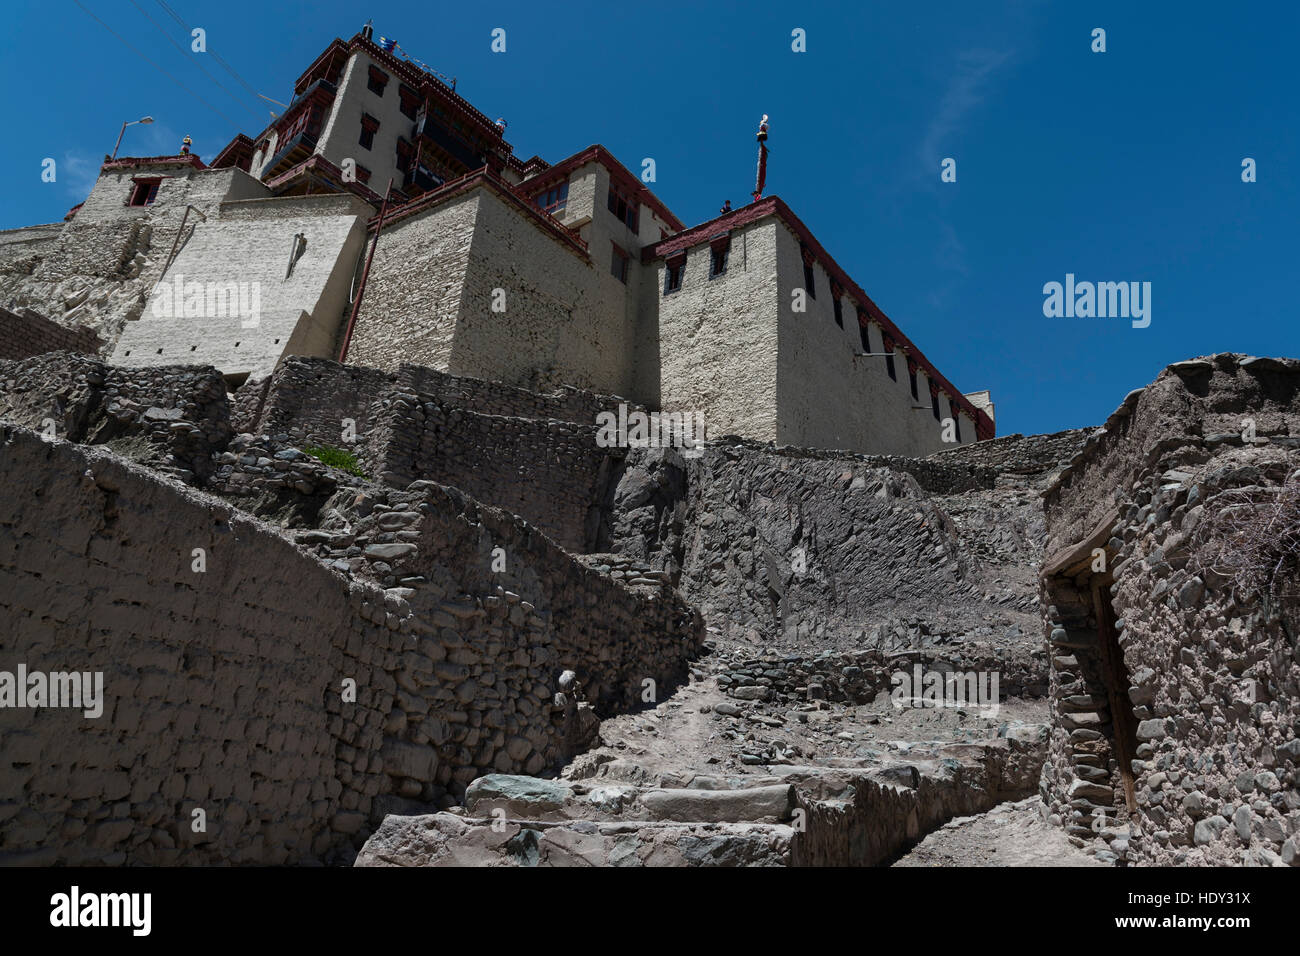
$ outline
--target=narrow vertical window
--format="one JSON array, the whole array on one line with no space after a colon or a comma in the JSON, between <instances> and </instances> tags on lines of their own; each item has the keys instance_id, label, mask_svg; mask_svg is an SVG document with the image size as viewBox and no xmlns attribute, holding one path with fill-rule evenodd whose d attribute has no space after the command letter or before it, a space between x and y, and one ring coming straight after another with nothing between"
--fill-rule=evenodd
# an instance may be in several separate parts
<instances>
[{"instance_id":1,"label":"narrow vertical window","mask_svg":"<svg viewBox=\"0 0 1300 956\"><path fill-rule=\"evenodd\" d=\"M709 279L715 278L726 273L729 251L729 236L713 240L710 246L710 266Z\"/></svg>"},{"instance_id":2,"label":"narrow vertical window","mask_svg":"<svg viewBox=\"0 0 1300 956\"><path fill-rule=\"evenodd\" d=\"M374 141L374 136L380 125L377 119L367 114L363 114L361 122L361 131L359 139L359 143L363 148L372 149Z\"/></svg>"},{"instance_id":3,"label":"narrow vertical window","mask_svg":"<svg viewBox=\"0 0 1300 956\"><path fill-rule=\"evenodd\" d=\"M627 253L616 244L611 243L612 247L611 268L611 274L621 282L626 284L628 280L629 262L629 257Z\"/></svg>"},{"instance_id":4,"label":"narrow vertical window","mask_svg":"<svg viewBox=\"0 0 1300 956\"><path fill-rule=\"evenodd\" d=\"M611 184L609 190L607 203L608 209L612 213L630 229L635 232L638 230L639 218L639 207L635 199L617 187Z\"/></svg>"},{"instance_id":5,"label":"narrow vertical window","mask_svg":"<svg viewBox=\"0 0 1300 956\"><path fill-rule=\"evenodd\" d=\"M666 260L665 267L666 276L665 281L665 295L681 288L684 276L687 253L683 252L676 257Z\"/></svg>"}]
</instances>

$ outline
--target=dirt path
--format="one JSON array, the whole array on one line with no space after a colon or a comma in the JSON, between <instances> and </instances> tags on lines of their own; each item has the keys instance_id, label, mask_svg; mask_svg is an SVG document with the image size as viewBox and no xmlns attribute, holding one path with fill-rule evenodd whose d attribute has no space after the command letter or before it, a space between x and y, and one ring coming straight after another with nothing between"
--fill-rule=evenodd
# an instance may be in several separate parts
<instances>
[{"instance_id":1,"label":"dirt path","mask_svg":"<svg viewBox=\"0 0 1300 956\"><path fill-rule=\"evenodd\" d=\"M945 866L992 867L1048 866L1060 867L1105 866L1070 843L1063 831L1042 821L1038 810L1039 798L1035 796L1019 802L1002 804L981 815L955 818L931 833L916 847L892 865L906 867Z\"/></svg>"}]
</instances>

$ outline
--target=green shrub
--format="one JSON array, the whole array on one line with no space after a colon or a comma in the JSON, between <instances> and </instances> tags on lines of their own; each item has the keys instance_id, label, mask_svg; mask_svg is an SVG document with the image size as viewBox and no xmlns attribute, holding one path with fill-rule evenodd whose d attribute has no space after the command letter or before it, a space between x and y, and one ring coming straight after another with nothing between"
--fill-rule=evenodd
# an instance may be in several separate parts
<instances>
[{"instance_id":1,"label":"green shrub","mask_svg":"<svg viewBox=\"0 0 1300 956\"><path fill-rule=\"evenodd\" d=\"M363 472L355 455L351 452L336 447L325 445L311 445L301 448L304 453L313 457L330 466L362 478L367 477Z\"/></svg>"}]
</instances>

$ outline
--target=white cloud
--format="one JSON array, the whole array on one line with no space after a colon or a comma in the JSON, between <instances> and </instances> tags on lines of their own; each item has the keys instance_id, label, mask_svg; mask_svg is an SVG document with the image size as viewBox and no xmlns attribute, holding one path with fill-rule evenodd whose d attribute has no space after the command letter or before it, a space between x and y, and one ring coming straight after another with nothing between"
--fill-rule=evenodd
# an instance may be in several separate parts
<instances>
[{"instance_id":1,"label":"white cloud","mask_svg":"<svg viewBox=\"0 0 1300 956\"><path fill-rule=\"evenodd\" d=\"M958 57L957 68L950 80L936 112L927 126L918 151L921 168L933 172L934 182L938 182L939 161L958 152L953 137L965 124L969 117L987 98L991 77L1012 58L1010 52L981 49L964 51Z\"/></svg>"},{"instance_id":2,"label":"white cloud","mask_svg":"<svg viewBox=\"0 0 1300 956\"><path fill-rule=\"evenodd\" d=\"M67 152L58 163L58 180L75 203L83 202L97 181L101 161L82 152Z\"/></svg>"}]
</instances>

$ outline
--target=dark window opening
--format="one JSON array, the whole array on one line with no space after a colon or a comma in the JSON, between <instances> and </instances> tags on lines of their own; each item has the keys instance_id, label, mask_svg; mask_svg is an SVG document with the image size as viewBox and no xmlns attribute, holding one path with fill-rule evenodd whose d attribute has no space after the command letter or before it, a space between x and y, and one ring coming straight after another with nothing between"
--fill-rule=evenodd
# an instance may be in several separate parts
<instances>
[{"instance_id":1,"label":"dark window opening","mask_svg":"<svg viewBox=\"0 0 1300 956\"><path fill-rule=\"evenodd\" d=\"M962 440L961 435L960 422L960 418L954 401L950 399L948 404L951 416L954 422L955 436L958 442Z\"/></svg>"},{"instance_id":2,"label":"dark window opening","mask_svg":"<svg viewBox=\"0 0 1300 956\"><path fill-rule=\"evenodd\" d=\"M869 329L868 325L860 321L859 326L860 340L863 353L871 353Z\"/></svg>"},{"instance_id":3,"label":"dark window opening","mask_svg":"<svg viewBox=\"0 0 1300 956\"><path fill-rule=\"evenodd\" d=\"M897 381L895 362L893 352L887 346L886 365L889 376L892 380Z\"/></svg>"},{"instance_id":4,"label":"dark window opening","mask_svg":"<svg viewBox=\"0 0 1300 956\"><path fill-rule=\"evenodd\" d=\"M415 157L415 149L413 145L403 138L399 138L396 149L397 170L403 173L409 172Z\"/></svg>"},{"instance_id":5,"label":"dark window opening","mask_svg":"<svg viewBox=\"0 0 1300 956\"><path fill-rule=\"evenodd\" d=\"M932 409L933 415L936 420L940 420L941 416L940 412L938 395L937 392L931 389Z\"/></svg>"},{"instance_id":6,"label":"dark window opening","mask_svg":"<svg viewBox=\"0 0 1300 956\"><path fill-rule=\"evenodd\" d=\"M364 148L369 149L373 148L374 136L380 125L378 120L372 117L367 114L362 116L361 125L361 131L359 139L359 144Z\"/></svg>"},{"instance_id":7,"label":"dark window opening","mask_svg":"<svg viewBox=\"0 0 1300 956\"><path fill-rule=\"evenodd\" d=\"M915 368L909 364L908 372L909 376L909 382L911 395L913 399L919 399L918 388L918 383L917 372Z\"/></svg>"},{"instance_id":8,"label":"dark window opening","mask_svg":"<svg viewBox=\"0 0 1300 956\"><path fill-rule=\"evenodd\" d=\"M399 84L399 108L402 114L413 120L417 118L418 111L422 101L419 95L415 91L403 84Z\"/></svg>"},{"instance_id":9,"label":"dark window opening","mask_svg":"<svg viewBox=\"0 0 1300 956\"><path fill-rule=\"evenodd\" d=\"M631 230L637 231L639 219L639 208L636 201L612 184L609 189L607 204L609 211L613 214Z\"/></svg>"},{"instance_id":10,"label":"dark window opening","mask_svg":"<svg viewBox=\"0 0 1300 956\"><path fill-rule=\"evenodd\" d=\"M616 244L612 244L611 274L621 282L626 284L628 280L629 264L629 255Z\"/></svg>"},{"instance_id":11,"label":"dark window opening","mask_svg":"<svg viewBox=\"0 0 1300 956\"><path fill-rule=\"evenodd\" d=\"M843 320L843 311L841 298L836 296L833 302L834 316L836 323L841 329L844 327Z\"/></svg>"},{"instance_id":12,"label":"dark window opening","mask_svg":"<svg viewBox=\"0 0 1300 956\"><path fill-rule=\"evenodd\" d=\"M128 200L128 206L146 206L154 203L161 182L160 178L134 180L132 191Z\"/></svg>"},{"instance_id":13,"label":"dark window opening","mask_svg":"<svg viewBox=\"0 0 1300 956\"><path fill-rule=\"evenodd\" d=\"M390 76L373 65L369 67L368 84L368 89L381 97L384 95L385 89Z\"/></svg>"},{"instance_id":14,"label":"dark window opening","mask_svg":"<svg viewBox=\"0 0 1300 956\"><path fill-rule=\"evenodd\" d=\"M665 295L681 288L683 281L686 261L684 256L678 259L666 262Z\"/></svg>"},{"instance_id":15,"label":"dark window opening","mask_svg":"<svg viewBox=\"0 0 1300 956\"><path fill-rule=\"evenodd\" d=\"M726 273L729 251L729 242L712 246L710 250L710 267L709 278L715 278Z\"/></svg>"},{"instance_id":16,"label":"dark window opening","mask_svg":"<svg viewBox=\"0 0 1300 956\"><path fill-rule=\"evenodd\" d=\"M806 261L804 263L804 286L807 296L812 299L816 298L815 287L815 278L811 264Z\"/></svg>"}]
</instances>

